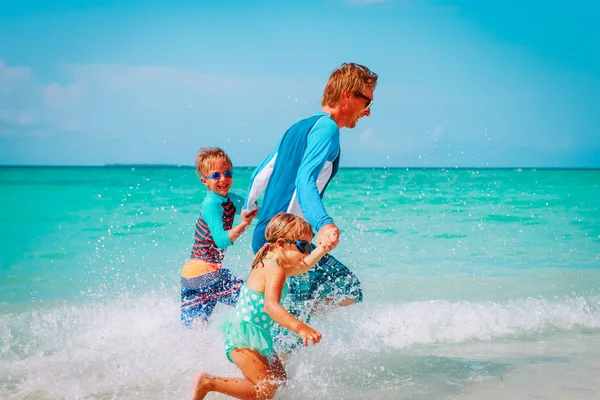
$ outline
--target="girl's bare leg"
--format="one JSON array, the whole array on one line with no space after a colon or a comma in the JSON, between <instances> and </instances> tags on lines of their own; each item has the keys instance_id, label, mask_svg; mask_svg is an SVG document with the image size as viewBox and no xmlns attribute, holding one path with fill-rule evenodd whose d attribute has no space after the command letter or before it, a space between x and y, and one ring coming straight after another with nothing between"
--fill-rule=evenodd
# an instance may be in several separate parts
<instances>
[{"instance_id":1,"label":"girl's bare leg","mask_svg":"<svg viewBox=\"0 0 600 400\"><path fill-rule=\"evenodd\" d=\"M240 399L257 399L257 391L255 385L247 379L239 378L234 378L216 377L205 373L201 373L196 376L195 381L194 393L192 399L197 400L203 399L209 392L214 391L221 392Z\"/></svg>"},{"instance_id":2,"label":"girl's bare leg","mask_svg":"<svg viewBox=\"0 0 600 400\"><path fill-rule=\"evenodd\" d=\"M271 399L274 395L280 383L286 379L285 373L278 359L270 365L267 359L255 350L245 349L236 349L231 354L231 358L242 372L245 378L233 378L217 377L204 373L196 375L193 400L198 400L203 399L208 392L213 391L219 392L240 399Z\"/></svg>"}]
</instances>

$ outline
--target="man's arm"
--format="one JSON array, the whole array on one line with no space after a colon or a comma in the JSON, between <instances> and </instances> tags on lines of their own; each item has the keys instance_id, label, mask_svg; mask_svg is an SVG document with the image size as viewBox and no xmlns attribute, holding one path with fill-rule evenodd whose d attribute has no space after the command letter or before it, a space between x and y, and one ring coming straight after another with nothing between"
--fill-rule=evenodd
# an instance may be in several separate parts
<instances>
[{"instance_id":1,"label":"man's arm","mask_svg":"<svg viewBox=\"0 0 600 400\"><path fill-rule=\"evenodd\" d=\"M308 135L306 148L298 172L295 183L296 187L296 195L303 214L307 220L315 229L320 230L324 225L333 224L333 220L326 211L323 205L320 193L328 182L333 172L333 162L339 153L339 131L335 125L326 123L320 125L318 123Z\"/></svg>"}]
</instances>

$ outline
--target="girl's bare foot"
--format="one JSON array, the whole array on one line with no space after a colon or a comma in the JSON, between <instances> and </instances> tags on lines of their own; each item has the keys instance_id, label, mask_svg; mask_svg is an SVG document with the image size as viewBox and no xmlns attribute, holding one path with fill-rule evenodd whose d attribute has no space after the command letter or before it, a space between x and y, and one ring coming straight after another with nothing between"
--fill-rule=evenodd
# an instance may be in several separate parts
<instances>
[{"instance_id":1,"label":"girl's bare foot","mask_svg":"<svg viewBox=\"0 0 600 400\"><path fill-rule=\"evenodd\" d=\"M211 381L213 376L203 372L198 374L194 379L194 391L193 395L192 400L199 400L204 399L207 393L211 391Z\"/></svg>"}]
</instances>

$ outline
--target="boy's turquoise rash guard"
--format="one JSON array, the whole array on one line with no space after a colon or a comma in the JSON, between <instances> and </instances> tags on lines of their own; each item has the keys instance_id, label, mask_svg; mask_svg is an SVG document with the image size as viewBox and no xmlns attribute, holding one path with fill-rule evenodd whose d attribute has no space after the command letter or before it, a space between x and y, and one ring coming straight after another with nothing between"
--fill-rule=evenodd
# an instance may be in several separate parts
<instances>
[{"instance_id":1,"label":"boy's turquoise rash guard","mask_svg":"<svg viewBox=\"0 0 600 400\"><path fill-rule=\"evenodd\" d=\"M197 221L195 229L194 243L191 254L191 258L196 258L215 263L221 263L225 254L224 251L232 244L229 238L229 230L232 228L237 208L238 210L245 200L233 193L229 193L227 197L223 197L216 193L208 191L203 201L201 213Z\"/></svg>"},{"instance_id":2,"label":"boy's turquoise rash guard","mask_svg":"<svg viewBox=\"0 0 600 400\"><path fill-rule=\"evenodd\" d=\"M340 153L340 136L339 128L329 114L319 113L313 116L299 121L290 127L280 140L276 148L257 168L252 175L244 208L252 211L259 196L264 192L264 200L258 215L258 222L253 235L252 246L255 254L266 241L264 234L266 226L272 217L279 212L288 212L302 217L308 221L316 231L327 224L333 223L333 219L327 213L322 203L322 196L327 186L338 170Z\"/></svg>"}]
</instances>

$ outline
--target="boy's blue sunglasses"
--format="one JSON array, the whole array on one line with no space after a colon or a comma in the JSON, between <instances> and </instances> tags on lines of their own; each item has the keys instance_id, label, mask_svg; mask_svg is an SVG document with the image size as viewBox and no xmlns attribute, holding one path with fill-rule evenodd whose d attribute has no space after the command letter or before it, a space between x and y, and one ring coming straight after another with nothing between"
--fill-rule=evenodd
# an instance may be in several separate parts
<instances>
[{"instance_id":1,"label":"boy's blue sunglasses","mask_svg":"<svg viewBox=\"0 0 600 400\"><path fill-rule=\"evenodd\" d=\"M221 173L216 171L210 174L211 175L204 176L204 178L209 179L218 180L221 178ZM222 174L225 178L232 178L233 174L233 171L231 170L225 170Z\"/></svg>"},{"instance_id":2,"label":"boy's blue sunglasses","mask_svg":"<svg viewBox=\"0 0 600 400\"><path fill-rule=\"evenodd\" d=\"M292 240L285 240L284 243L290 243L295 244L298 249L298 250L304 254L310 254L311 250L311 243L307 241L301 240L296 241Z\"/></svg>"}]
</instances>

